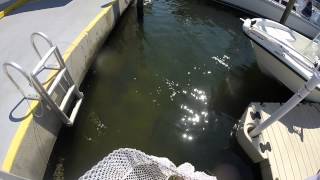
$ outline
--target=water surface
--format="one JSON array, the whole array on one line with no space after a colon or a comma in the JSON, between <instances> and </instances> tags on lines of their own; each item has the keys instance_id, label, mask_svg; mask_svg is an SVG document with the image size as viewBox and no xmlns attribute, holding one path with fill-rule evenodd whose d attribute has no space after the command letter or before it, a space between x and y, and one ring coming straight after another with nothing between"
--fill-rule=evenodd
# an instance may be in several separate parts
<instances>
[{"instance_id":1,"label":"water surface","mask_svg":"<svg viewBox=\"0 0 320 180\"><path fill-rule=\"evenodd\" d=\"M242 151L232 135L234 126L250 102L275 101L284 101L291 93L283 86L261 74L256 64L255 55L248 39L243 35L239 18L247 15L205 0L155 0L145 5L144 23L139 25L136 20L135 8L131 7L124 15L97 56L96 60L86 77L82 87L85 94L85 100L75 124L73 128L64 128L57 140L46 174L46 178L57 178L74 179L80 176L105 156L117 148L126 147L135 148L152 155L168 157L177 165L187 161L193 164L198 170L213 174L222 180L231 175L239 179L259 179L259 170Z\"/></svg>"}]
</instances>

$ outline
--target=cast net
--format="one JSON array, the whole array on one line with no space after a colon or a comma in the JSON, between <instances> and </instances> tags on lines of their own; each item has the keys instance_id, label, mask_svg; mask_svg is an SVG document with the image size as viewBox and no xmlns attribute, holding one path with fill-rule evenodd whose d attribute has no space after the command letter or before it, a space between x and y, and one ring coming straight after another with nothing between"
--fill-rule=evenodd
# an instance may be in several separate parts
<instances>
[{"instance_id":1,"label":"cast net","mask_svg":"<svg viewBox=\"0 0 320 180\"><path fill-rule=\"evenodd\" d=\"M83 180L147 180L216 180L216 177L210 176L203 172L197 172L193 166L189 163L185 163L177 167L170 160L166 158L161 158L153 156L148 155L138 150L126 148L122 148L114 151L106 157L96 165L90 170L86 172L83 176L78 179Z\"/></svg>"}]
</instances>

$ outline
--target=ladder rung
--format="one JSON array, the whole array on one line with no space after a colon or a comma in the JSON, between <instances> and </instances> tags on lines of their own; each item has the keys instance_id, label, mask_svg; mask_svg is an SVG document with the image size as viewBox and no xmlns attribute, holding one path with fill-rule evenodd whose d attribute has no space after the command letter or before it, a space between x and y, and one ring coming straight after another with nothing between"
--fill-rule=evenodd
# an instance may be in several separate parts
<instances>
[{"instance_id":1,"label":"ladder rung","mask_svg":"<svg viewBox=\"0 0 320 180\"><path fill-rule=\"evenodd\" d=\"M61 69L59 65L53 64L48 64L44 66L46 70L47 69L56 70L60 70Z\"/></svg>"},{"instance_id":2,"label":"ladder rung","mask_svg":"<svg viewBox=\"0 0 320 180\"><path fill-rule=\"evenodd\" d=\"M74 85L72 86L70 87L72 88L69 88L66 94L63 99L62 103L60 105L59 109L64 112L65 112L65 109L70 99L70 98L72 95L75 89L75 85Z\"/></svg>"},{"instance_id":3,"label":"ladder rung","mask_svg":"<svg viewBox=\"0 0 320 180\"><path fill-rule=\"evenodd\" d=\"M57 86L60 82L60 81L64 75L66 71L66 68L65 68L61 70L56 77L50 87L48 91L48 95L49 93L50 97Z\"/></svg>"},{"instance_id":4,"label":"ladder rung","mask_svg":"<svg viewBox=\"0 0 320 180\"><path fill-rule=\"evenodd\" d=\"M72 126L74 122L79 110L82 103L83 98L82 98L78 100L77 100L76 104L73 109L71 115L69 119L70 119L70 123L66 125L71 126Z\"/></svg>"}]
</instances>

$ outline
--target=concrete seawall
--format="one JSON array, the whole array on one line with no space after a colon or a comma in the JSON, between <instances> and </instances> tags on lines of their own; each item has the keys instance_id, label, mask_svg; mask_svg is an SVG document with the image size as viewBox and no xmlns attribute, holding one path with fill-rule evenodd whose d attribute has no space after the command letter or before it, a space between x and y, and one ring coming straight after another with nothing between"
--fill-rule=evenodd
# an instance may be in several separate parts
<instances>
[{"instance_id":1,"label":"concrete seawall","mask_svg":"<svg viewBox=\"0 0 320 180\"><path fill-rule=\"evenodd\" d=\"M57 118L54 112L50 110L45 103L39 103L36 101L32 101L30 109L26 114L25 119L21 122L13 139L3 162L2 169L3 171L15 174L30 179L42 179L55 142L62 124L61 120ZM117 0L105 5L96 16L82 31L63 53L63 57L71 74L72 77L77 85L80 85L94 59L94 55L108 36L116 22L125 10L130 4L132 0ZM61 97L66 95L57 90L56 94ZM34 112L42 114L40 117L34 116Z\"/></svg>"}]
</instances>

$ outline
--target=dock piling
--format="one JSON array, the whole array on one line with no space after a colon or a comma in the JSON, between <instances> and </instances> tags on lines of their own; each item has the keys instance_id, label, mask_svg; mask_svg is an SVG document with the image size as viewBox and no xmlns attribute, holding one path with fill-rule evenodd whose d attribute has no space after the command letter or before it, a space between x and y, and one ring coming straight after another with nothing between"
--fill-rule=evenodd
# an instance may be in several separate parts
<instances>
[{"instance_id":1,"label":"dock piling","mask_svg":"<svg viewBox=\"0 0 320 180\"><path fill-rule=\"evenodd\" d=\"M282 24L286 24L285 23L291 12L291 11L293 8L296 1L297 0L289 0L289 1L283 14L280 20L281 25Z\"/></svg>"},{"instance_id":2,"label":"dock piling","mask_svg":"<svg viewBox=\"0 0 320 180\"><path fill-rule=\"evenodd\" d=\"M144 7L143 0L137 0L137 17L139 22L143 22L144 12L143 5Z\"/></svg>"}]
</instances>

